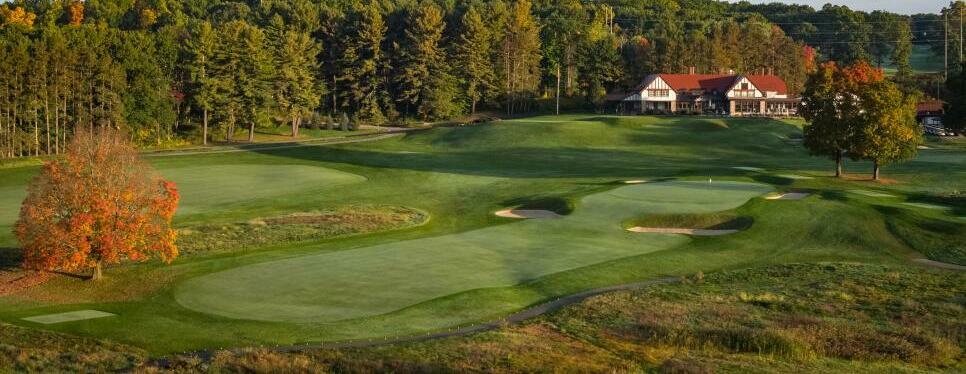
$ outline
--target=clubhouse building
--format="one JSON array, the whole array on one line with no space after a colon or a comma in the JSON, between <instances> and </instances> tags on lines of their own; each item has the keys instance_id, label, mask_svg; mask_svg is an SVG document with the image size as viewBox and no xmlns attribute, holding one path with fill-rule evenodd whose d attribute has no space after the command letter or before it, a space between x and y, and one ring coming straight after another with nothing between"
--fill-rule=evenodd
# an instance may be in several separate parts
<instances>
[{"instance_id":1,"label":"clubhouse building","mask_svg":"<svg viewBox=\"0 0 966 374\"><path fill-rule=\"evenodd\" d=\"M739 116L787 117L796 115L800 98L790 97L786 84L781 78L770 74L752 75L730 74L696 74L692 67L689 74L654 74L647 76L643 82L629 92L616 95L609 95L608 99L616 104L619 112L630 114L711 114Z\"/></svg>"}]
</instances>

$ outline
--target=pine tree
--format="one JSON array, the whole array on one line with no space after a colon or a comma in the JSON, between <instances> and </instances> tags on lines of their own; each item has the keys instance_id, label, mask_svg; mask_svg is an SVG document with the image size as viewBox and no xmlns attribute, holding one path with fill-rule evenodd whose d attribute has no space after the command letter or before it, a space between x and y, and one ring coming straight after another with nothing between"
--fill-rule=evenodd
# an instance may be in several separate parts
<instances>
[{"instance_id":1,"label":"pine tree","mask_svg":"<svg viewBox=\"0 0 966 374\"><path fill-rule=\"evenodd\" d=\"M291 125L291 137L297 137L303 118L320 105L320 86L314 76L318 68L317 57L319 50L308 34L297 31L289 30L281 33L280 40L275 40L275 65L277 70L275 82L275 97L280 110L289 118Z\"/></svg>"},{"instance_id":2,"label":"pine tree","mask_svg":"<svg viewBox=\"0 0 966 374\"><path fill-rule=\"evenodd\" d=\"M350 15L344 29L342 51L339 62L342 72L340 79L341 85L342 106L354 110L362 122L380 124L386 122L382 107L388 95L383 74L385 59L382 47L387 28L382 15L374 2L367 4L359 4Z\"/></svg>"},{"instance_id":3,"label":"pine tree","mask_svg":"<svg viewBox=\"0 0 966 374\"><path fill-rule=\"evenodd\" d=\"M470 102L471 113L475 114L478 103L487 99L495 88L494 83L495 78L493 64L491 56L494 42L492 32L484 21L482 16L476 7L470 7L462 19L462 31L459 37L459 42L456 46L457 50L455 59L459 64L461 73L460 77L464 84L465 93Z\"/></svg>"},{"instance_id":4,"label":"pine tree","mask_svg":"<svg viewBox=\"0 0 966 374\"><path fill-rule=\"evenodd\" d=\"M218 40L210 23L205 20L194 25L191 31L191 37L185 42L185 51L189 59L189 91L193 104L202 110L202 134L203 144L207 146L209 123L209 111L213 109L215 98L216 82L211 73L213 69L213 60Z\"/></svg>"},{"instance_id":5,"label":"pine tree","mask_svg":"<svg viewBox=\"0 0 966 374\"><path fill-rule=\"evenodd\" d=\"M437 6L429 3L424 3L408 13L407 26L404 31L404 43L398 60L399 72L396 76L396 81L399 87L397 99L405 105L407 114L410 108L415 107L420 117L425 120L432 114L433 110L426 101L427 97L437 88L433 86L435 75L445 74L443 63L444 54L440 46L440 42L445 25L442 12Z\"/></svg>"}]
</instances>

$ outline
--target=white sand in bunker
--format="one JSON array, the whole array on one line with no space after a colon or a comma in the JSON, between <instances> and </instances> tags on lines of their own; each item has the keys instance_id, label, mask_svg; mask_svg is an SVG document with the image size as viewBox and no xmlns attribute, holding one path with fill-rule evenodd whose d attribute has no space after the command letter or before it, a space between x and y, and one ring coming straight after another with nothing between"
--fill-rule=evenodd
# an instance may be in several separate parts
<instances>
[{"instance_id":1,"label":"white sand in bunker","mask_svg":"<svg viewBox=\"0 0 966 374\"><path fill-rule=\"evenodd\" d=\"M625 184L640 184L647 183L647 181L645 180L627 180L622 182Z\"/></svg>"},{"instance_id":2,"label":"white sand in bunker","mask_svg":"<svg viewBox=\"0 0 966 374\"><path fill-rule=\"evenodd\" d=\"M772 194L765 197L765 199L772 200L799 200L804 198L810 195L810 193L800 192L790 192L788 193L784 193Z\"/></svg>"},{"instance_id":3,"label":"white sand in bunker","mask_svg":"<svg viewBox=\"0 0 966 374\"><path fill-rule=\"evenodd\" d=\"M760 172L766 170L764 169L759 167L741 166L734 166L736 167L731 167L734 169L748 171Z\"/></svg>"},{"instance_id":4,"label":"white sand in bunker","mask_svg":"<svg viewBox=\"0 0 966 374\"><path fill-rule=\"evenodd\" d=\"M506 209L493 213L497 216L506 218L525 219L558 219L564 217L559 214L548 210L516 209Z\"/></svg>"},{"instance_id":5,"label":"white sand in bunker","mask_svg":"<svg viewBox=\"0 0 966 374\"><path fill-rule=\"evenodd\" d=\"M717 236L731 234L739 232L739 230L731 229L701 229L679 228L666 228L644 227L633 227L626 230L638 233L658 233L681 234L696 236Z\"/></svg>"}]
</instances>

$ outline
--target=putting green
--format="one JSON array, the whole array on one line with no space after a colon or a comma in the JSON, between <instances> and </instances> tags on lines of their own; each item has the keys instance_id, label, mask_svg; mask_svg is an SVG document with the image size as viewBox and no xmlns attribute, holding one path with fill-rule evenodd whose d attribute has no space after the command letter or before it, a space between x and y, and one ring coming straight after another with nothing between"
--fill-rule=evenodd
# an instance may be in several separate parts
<instances>
[{"instance_id":1,"label":"putting green","mask_svg":"<svg viewBox=\"0 0 966 374\"><path fill-rule=\"evenodd\" d=\"M754 183L676 181L626 186L585 197L572 215L556 220L530 220L461 233L249 265L190 279L179 285L175 292L176 299L183 306L198 311L231 318L271 321L307 322L329 322L385 314L425 301L473 289L508 286L550 274L612 260L671 248L690 240L684 236L671 234L640 234L625 232L620 225L622 220L639 214L700 213L720 211L738 207L751 198L770 191L770 187Z\"/></svg>"},{"instance_id":2,"label":"putting green","mask_svg":"<svg viewBox=\"0 0 966 374\"><path fill-rule=\"evenodd\" d=\"M208 211L218 206L286 195L316 189L318 190L366 181L365 177L324 167L288 164L230 164L226 165L194 166L161 169L159 174L177 183L181 198L178 211L179 216ZM26 194L26 186L0 187L0 225L13 225L19 213L19 208Z\"/></svg>"}]
</instances>

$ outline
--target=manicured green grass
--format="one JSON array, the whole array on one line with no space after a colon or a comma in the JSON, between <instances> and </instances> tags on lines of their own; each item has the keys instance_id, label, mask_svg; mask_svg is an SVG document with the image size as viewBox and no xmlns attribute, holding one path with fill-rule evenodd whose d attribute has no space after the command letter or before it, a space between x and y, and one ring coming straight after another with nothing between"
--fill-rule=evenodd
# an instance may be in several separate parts
<instances>
[{"instance_id":1,"label":"manicured green grass","mask_svg":"<svg viewBox=\"0 0 966 374\"><path fill-rule=\"evenodd\" d=\"M175 295L179 303L193 310L239 319L300 322L329 322L354 319L388 313L430 300L475 289L510 286L546 275L625 257L669 249L686 241L684 237L658 234L633 235L623 231L619 219L647 212L710 212L738 207L749 199L770 190L769 186L731 182L664 182L627 186L587 196L573 214L557 220L538 219L447 235L256 264L220 272L192 279L179 285Z\"/></svg>"},{"instance_id":2,"label":"manicured green grass","mask_svg":"<svg viewBox=\"0 0 966 374\"><path fill-rule=\"evenodd\" d=\"M949 197L966 182L964 149L944 146L922 151L917 159L882 170L892 184L830 179L831 161L812 157L790 139L801 137L800 121L687 117L624 117L567 114L465 127L432 129L376 142L149 158L162 174L182 183L185 207L175 218L177 227L239 223L258 218L357 204L395 205L420 209L432 217L428 223L411 229L340 238L279 243L238 251L184 257L167 266L153 263L107 268L105 282L95 284L64 276L16 295L0 297L0 321L113 340L145 348L155 354L216 347L328 341L419 334L498 318L538 302L596 287L666 276L796 262L840 261L912 265L907 260L922 256L904 237L925 230L916 224L900 237L890 226L888 208L902 209L935 220L954 222L966 212ZM814 195L798 201L774 201L755 198L736 208L746 197L718 206L687 206L693 194L661 194L665 208L647 212L657 214L711 212L731 209L735 215L754 219L754 225L740 233L720 237L638 236L620 231L620 222L641 213L623 206L594 205L595 198L646 188L692 183L704 185L724 183L767 185L764 190L812 189ZM192 282L259 269L276 270L272 273L250 272L268 285L287 285L278 298L307 295L316 303L331 299L350 303L357 318L326 323L235 319L185 308L177 300ZM566 219L518 222L492 216L497 209L550 201L577 202ZM115 317L42 326L21 322L20 317L93 308L112 313ZM508 233L504 254L465 245L464 239L491 232ZM0 189L21 190L37 166L0 169ZM449 266L461 255L487 267L465 271L454 281ZM590 223L567 236L543 229L544 225L568 225L574 219ZM451 288L418 288L420 280L440 276L458 285ZM0 212L15 218L20 199L0 195ZM0 250L13 251L16 245L7 227L0 227ZM675 177L675 182L647 184L627 189L619 181L637 179L656 181ZM905 205L901 202L928 202L953 207L942 212ZM870 173L869 163L847 162L848 174ZM939 252L956 238L937 235L930 247ZM845 192L858 189L886 192L897 197L873 197ZM394 256L399 268L362 254ZM348 290L307 276L312 270L318 278L341 282ZM777 177L783 173L814 177L800 180ZM737 170L735 166L761 167L763 171ZM251 292L237 301L267 296ZM413 246L449 240L451 245ZM382 263L381 272L362 265ZM611 225L613 234L602 231L597 225ZM577 250L587 255L556 257ZM333 312L317 320L340 319ZM385 308L369 300L387 300ZM344 259L329 266L324 259ZM305 282L285 282L294 275ZM498 241L488 236L473 241Z\"/></svg>"}]
</instances>

